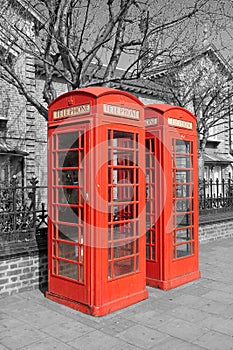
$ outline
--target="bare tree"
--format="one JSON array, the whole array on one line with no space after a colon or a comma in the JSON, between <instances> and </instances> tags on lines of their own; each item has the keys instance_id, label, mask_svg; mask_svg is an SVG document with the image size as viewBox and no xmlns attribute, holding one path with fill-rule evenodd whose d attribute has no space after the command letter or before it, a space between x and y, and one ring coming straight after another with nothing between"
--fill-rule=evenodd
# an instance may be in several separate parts
<instances>
[{"instance_id":1,"label":"bare tree","mask_svg":"<svg viewBox=\"0 0 233 350\"><path fill-rule=\"evenodd\" d=\"M182 60L172 64L172 68L166 71L162 80L162 93L165 100L170 103L181 106L190 110L197 118L197 130L199 138L199 174L202 179L204 176L204 156L206 145L208 138L215 136L226 131L230 132L229 127L229 119L233 110L233 71L217 49L213 45L205 50L189 56Z\"/></svg>"},{"instance_id":2,"label":"bare tree","mask_svg":"<svg viewBox=\"0 0 233 350\"><path fill-rule=\"evenodd\" d=\"M152 69L157 69L167 57L182 52L197 43L199 26L205 21L211 22L214 16L219 13L222 2L215 0L196 0L190 1L182 0L178 2L158 0L13 0L0 0L0 78L15 86L22 95L47 119L47 105L57 96L54 82L56 75L65 82L68 90L95 84L111 86L112 83L137 79ZM43 98L37 98L33 92L28 90L25 84L25 78L20 69L20 59L23 54L33 57L40 73L44 80ZM125 68L119 71L119 67Z\"/></svg>"}]
</instances>

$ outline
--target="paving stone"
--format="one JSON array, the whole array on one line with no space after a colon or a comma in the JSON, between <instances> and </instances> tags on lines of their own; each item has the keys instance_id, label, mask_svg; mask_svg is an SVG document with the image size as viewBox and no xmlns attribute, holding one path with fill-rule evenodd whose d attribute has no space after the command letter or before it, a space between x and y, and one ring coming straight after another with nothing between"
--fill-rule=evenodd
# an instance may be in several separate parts
<instances>
[{"instance_id":1,"label":"paving stone","mask_svg":"<svg viewBox=\"0 0 233 350\"><path fill-rule=\"evenodd\" d=\"M13 350L25 347L37 341L41 340L46 337L45 334L27 325L24 324L18 327L12 328L7 333L0 334L0 343L6 347Z\"/></svg>"},{"instance_id":2,"label":"paving stone","mask_svg":"<svg viewBox=\"0 0 233 350\"><path fill-rule=\"evenodd\" d=\"M41 340L23 348L23 350L74 350L74 348L68 345L63 342L58 341L57 339L51 338L46 338L42 340ZM0 349L1 350L1 347Z\"/></svg>"},{"instance_id":3,"label":"paving stone","mask_svg":"<svg viewBox=\"0 0 233 350\"><path fill-rule=\"evenodd\" d=\"M122 317L115 317L110 320L103 321L99 330L107 334L112 335L114 336L123 331L135 325L135 322L132 321L124 318Z\"/></svg>"},{"instance_id":4,"label":"paving stone","mask_svg":"<svg viewBox=\"0 0 233 350\"><path fill-rule=\"evenodd\" d=\"M233 319L226 319L222 317L218 317L213 315L209 315L208 317L203 320L199 322L199 325L209 329L210 330L218 331L218 332L229 335L233 337ZM232 341L233 343L233 338Z\"/></svg>"},{"instance_id":5,"label":"paving stone","mask_svg":"<svg viewBox=\"0 0 233 350\"><path fill-rule=\"evenodd\" d=\"M207 332L208 332L208 329L199 326L193 323L185 321L180 319L176 319L169 322L165 324L158 328L158 330L162 332L183 340L191 342Z\"/></svg>"},{"instance_id":6,"label":"paving stone","mask_svg":"<svg viewBox=\"0 0 233 350\"><path fill-rule=\"evenodd\" d=\"M124 341L103 333L97 330L95 330L95 331L87 333L87 334L72 341L67 344L79 350L108 350L115 347L117 350L119 345L119 347L120 347L124 345Z\"/></svg>"},{"instance_id":7,"label":"paving stone","mask_svg":"<svg viewBox=\"0 0 233 350\"><path fill-rule=\"evenodd\" d=\"M168 336L164 341L158 343L157 348L153 347L148 350L156 350L154 349L163 350L203 350L207 348L200 347L199 345L192 344L188 342L180 340L180 339L173 337Z\"/></svg>"},{"instance_id":8,"label":"paving stone","mask_svg":"<svg viewBox=\"0 0 233 350\"><path fill-rule=\"evenodd\" d=\"M189 306L181 306L172 310L171 313L173 316L173 318L177 318L185 320L196 324L203 320L207 317L207 314L201 310L199 309L195 309Z\"/></svg>"},{"instance_id":9,"label":"paving stone","mask_svg":"<svg viewBox=\"0 0 233 350\"><path fill-rule=\"evenodd\" d=\"M229 293L224 291L216 290L210 290L206 295L205 293L204 298L213 300L220 301L220 299L222 303L229 304L233 304L233 292Z\"/></svg>"},{"instance_id":10,"label":"paving stone","mask_svg":"<svg viewBox=\"0 0 233 350\"><path fill-rule=\"evenodd\" d=\"M67 319L68 321L59 322L59 320L58 319L56 323L51 322L51 325L46 327L43 331L48 335L52 336L56 339L58 339L62 340L67 343L90 332L94 332L94 329L80 322L75 321Z\"/></svg>"},{"instance_id":11,"label":"paving stone","mask_svg":"<svg viewBox=\"0 0 233 350\"><path fill-rule=\"evenodd\" d=\"M149 311L143 312L136 313L138 314L124 316L136 323L144 326L156 329L163 324L173 319L171 313L174 309L169 310L169 312L162 312L157 309Z\"/></svg>"},{"instance_id":12,"label":"paving stone","mask_svg":"<svg viewBox=\"0 0 233 350\"><path fill-rule=\"evenodd\" d=\"M167 335L150 328L139 325L136 325L122 332L117 335L119 337L130 344L133 345L140 347L143 349L148 349L152 347L152 346L156 347L157 344L163 340L167 338Z\"/></svg>"},{"instance_id":13,"label":"paving stone","mask_svg":"<svg viewBox=\"0 0 233 350\"><path fill-rule=\"evenodd\" d=\"M212 350L217 350L221 349L228 350L232 350L233 348L233 340L232 336L225 335L217 332L210 331L194 341L194 345L195 344L202 346L207 349Z\"/></svg>"}]
</instances>

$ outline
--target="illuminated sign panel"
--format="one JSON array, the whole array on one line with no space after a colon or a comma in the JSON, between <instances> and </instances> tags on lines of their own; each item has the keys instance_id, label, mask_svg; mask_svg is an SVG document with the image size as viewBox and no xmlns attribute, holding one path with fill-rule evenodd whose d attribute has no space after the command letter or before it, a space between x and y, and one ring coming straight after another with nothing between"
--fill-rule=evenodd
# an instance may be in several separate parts
<instances>
[{"instance_id":1,"label":"illuminated sign panel","mask_svg":"<svg viewBox=\"0 0 233 350\"><path fill-rule=\"evenodd\" d=\"M191 130L193 129L193 123L186 121L181 120L169 117L168 120L168 125L171 126L183 128Z\"/></svg>"},{"instance_id":2,"label":"illuminated sign panel","mask_svg":"<svg viewBox=\"0 0 233 350\"><path fill-rule=\"evenodd\" d=\"M115 105L107 104L103 104L103 110L104 114L108 114L116 116L128 118L136 120L139 120L140 116L140 114L139 110L132 109Z\"/></svg>"},{"instance_id":3,"label":"illuminated sign panel","mask_svg":"<svg viewBox=\"0 0 233 350\"><path fill-rule=\"evenodd\" d=\"M90 104L85 104L81 105L65 108L58 110L53 111L53 118L55 119L59 119L59 118L76 116L85 114L89 114L90 112Z\"/></svg>"}]
</instances>

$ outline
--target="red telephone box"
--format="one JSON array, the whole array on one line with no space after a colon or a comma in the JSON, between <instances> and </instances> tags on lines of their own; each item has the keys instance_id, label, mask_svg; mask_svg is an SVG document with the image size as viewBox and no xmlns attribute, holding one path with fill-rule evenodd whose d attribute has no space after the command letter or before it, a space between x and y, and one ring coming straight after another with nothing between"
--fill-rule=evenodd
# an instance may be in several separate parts
<instances>
[{"instance_id":1,"label":"red telephone box","mask_svg":"<svg viewBox=\"0 0 233 350\"><path fill-rule=\"evenodd\" d=\"M47 297L53 300L89 314L100 316L147 298L145 275L146 271L145 246L145 178L144 169L145 165L144 142L145 137L143 104L135 97L123 91L100 87L90 87L66 93L54 100L49 107L48 132L48 188L49 236L48 240L49 280Z\"/></svg>"},{"instance_id":2,"label":"red telephone box","mask_svg":"<svg viewBox=\"0 0 233 350\"><path fill-rule=\"evenodd\" d=\"M186 109L163 104L146 105L145 112L146 136L146 203L147 207L146 222L147 229L146 236L146 267L147 285L167 290L191 281L200 277L198 258L198 146L196 127L196 118Z\"/></svg>"}]
</instances>

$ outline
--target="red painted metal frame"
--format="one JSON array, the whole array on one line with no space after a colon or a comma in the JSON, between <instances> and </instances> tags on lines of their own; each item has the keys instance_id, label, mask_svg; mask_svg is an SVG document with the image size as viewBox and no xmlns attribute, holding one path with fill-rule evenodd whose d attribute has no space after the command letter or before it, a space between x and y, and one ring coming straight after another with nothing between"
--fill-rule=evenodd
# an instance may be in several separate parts
<instances>
[{"instance_id":1,"label":"red painted metal frame","mask_svg":"<svg viewBox=\"0 0 233 350\"><path fill-rule=\"evenodd\" d=\"M147 149L146 153L147 191L147 231L146 246L147 252L146 267L147 285L167 290L194 280L200 277L198 257L198 147L196 128L196 118L184 108L167 105L155 105L146 105L145 111L146 133L146 143ZM150 147L154 143L154 148ZM183 178L187 182L182 182Z\"/></svg>"},{"instance_id":2,"label":"red painted metal frame","mask_svg":"<svg viewBox=\"0 0 233 350\"><path fill-rule=\"evenodd\" d=\"M49 278L47 297L55 301L81 311L92 315L101 316L147 298L148 294L146 289L145 236L145 179L144 170L145 166L144 149L145 132L144 127L144 111L143 104L135 97L119 90L98 87L75 90L62 95L49 105L48 134L48 218L48 262ZM83 133L84 143L82 148L79 138L72 149L67 150L68 158L61 164L56 163L61 152L58 146L59 135L71 135L76 132ZM58 216L59 209L66 207L71 207L73 211L70 215L67 208L67 220L75 212L79 214L82 210L82 222L74 215L70 223L65 223L67 229L62 234L58 229L60 217L64 220L64 215ZM59 203L58 196L60 186L65 194L68 204ZM70 197L66 194L70 192L75 193L80 193L77 202L72 200L69 206ZM84 175L82 185L77 183L78 175L82 170ZM77 227L77 232L83 229L84 235L82 239L79 232L75 241L73 236ZM83 157L82 161L75 163L75 153ZM59 178L62 174L64 182L59 186ZM126 197L127 192L131 190L131 197ZM76 164L69 163L70 159Z\"/></svg>"}]
</instances>

